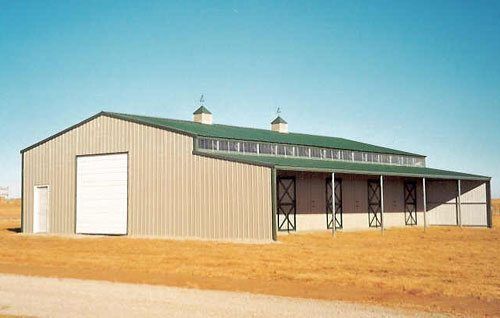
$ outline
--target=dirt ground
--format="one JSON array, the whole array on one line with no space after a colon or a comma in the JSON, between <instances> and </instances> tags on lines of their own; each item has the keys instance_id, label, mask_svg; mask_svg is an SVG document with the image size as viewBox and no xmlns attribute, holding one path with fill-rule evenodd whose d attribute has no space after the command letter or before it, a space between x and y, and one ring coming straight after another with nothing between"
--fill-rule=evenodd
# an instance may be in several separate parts
<instances>
[{"instance_id":1,"label":"dirt ground","mask_svg":"<svg viewBox=\"0 0 500 318\"><path fill-rule=\"evenodd\" d=\"M277 317L301 318L306 317L335 317L352 318L356 317L371 318L383 317L388 318L439 318L434 314L411 311L406 311L346 302L293 298L237 292L204 290L163 286L61 278L54 278L0 274L0 315L7 314L18 316L61 318L70 317L74 318L83 317L175 317L179 318L236 317L240 318Z\"/></svg>"},{"instance_id":2,"label":"dirt ground","mask_svg":"<svg viewBox=\"0 0 500 318\"><path fill-rule=\"evenodd\" d=\"M303 234L281 235L277 244L237 244L214 242L147 239L135 239L127 237L66 237L19 234L19 206L11 202L0 206L0 272L28 275L90 279L248 292L286 296L371 303L394 307L477 316L500 316L500 229L500 216L496 214L493 229L438 227L426 229L392 229L385 232L339 233L335 239L327 232Z\"/></svg>"}]
</instances>

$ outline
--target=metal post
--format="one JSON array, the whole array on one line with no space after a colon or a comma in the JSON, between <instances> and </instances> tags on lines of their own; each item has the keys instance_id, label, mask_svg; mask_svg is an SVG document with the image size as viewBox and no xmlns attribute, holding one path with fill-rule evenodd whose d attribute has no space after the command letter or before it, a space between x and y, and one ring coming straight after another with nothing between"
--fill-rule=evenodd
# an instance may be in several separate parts
<instances>
[{"instance_id":1,"label":"metal post","mask_svg":"<svg viewBox=\"0 0 500 318\"><path fill-rule=\"evenodd\" d=\"M457 200L457 218L458 224L461 228L462 227L462 223L461 204L461 181L462 180L458 179L457 184L458 193Z\"/></svg>"},{"instance_id":2,"label":"metal post","mask_svg":"<svg viewBox=\"0 0 500 318\"><path fill-rule=\"evenodd\" d=\"M427 212L427 204L426 187L426 179L425 176L422 180L423 192L423 209L424 227L424 232L427 227L427 220L426 216Z\"/></svg>"},{"instance_id":3,"label":"metal post","mask_svg":"<svg viewBox=\"0 0 500 318\"><path fill-rule=\"evenodd\" d=\"M492 228L493 224L493 213L491 205L491 190L490 181L489 179L486 183L486 197L487 217L487 226L490 228Z\"/></svg>"},{"instance_id":4,"label":"metal post","mask_svg":"<svg viewBox=\"0 0 500 318\"><path fill-rule=\"evenodd\" d=\"M335 236L336 231L335 227L336 228L335 212L336 208L335 201L335 174L333 171L331 176L332 180L332 221L332 235Z\"/></svg>"},{"instance_id":5,"label":"metal post","mask_svg":"<svg viewBox=\"0 0 500 318\"><path fill-rule=\"evenodd\" d=\"M384 231L384 190L383 183L384 185L383 177L381 174L380 179L380 187L381 205L381 233L385 232Z\"/></svg>"},{"instance_id":6,"label":"metal post","mask_svg":"<svg viewBox=\"0 0 500 318\"><path fill-rule=\"evenodd\" d=\"M271 187L272 211L272 220L271 224L272 228L272 239L273 241L277 241L277 177L276 175L277 173L275 168L272 168L271 173Z\"/></svg>"}]
</instances>

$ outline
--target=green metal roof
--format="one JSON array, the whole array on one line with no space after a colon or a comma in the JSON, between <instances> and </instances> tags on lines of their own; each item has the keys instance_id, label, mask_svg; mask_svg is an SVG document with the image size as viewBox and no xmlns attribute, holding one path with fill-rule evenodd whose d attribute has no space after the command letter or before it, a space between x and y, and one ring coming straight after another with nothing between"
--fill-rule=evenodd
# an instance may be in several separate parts
<instances>
[{"instance_id":1,"label":"green metal roof","mask_svg":"<svg viewBox=\"0 0 500 318\"><path fill-rule=\"evenodd\" d=\"M248 155L232 153L213 153L206 151L198 151L195 153L212 157L258 165L274 167L280 170L311 171L318 171L344 173L359 174L378 175L433 178L436 179L489 180L490 178L485 176L469 174L459 172L443 170L424 167L416 167L376 164L371 164L330 160L324 160L306 159L286 157L255 155Z\"/></svg>"},{"instance_id":2,"label":"green metal roof","mask_svg":"<svg viewBox=\"0 0 500 318\"><path fill-rule=\"evenodd\" d=\"M203 124L190 121L153 117L107 112L101 113L107 116L172 130L196 136L264 142L311 146L341 149L348 150L380 153L423 157L425 156L417 154L379 146L369 144L342 138L295 133L290 132L286 134L269 130L216 124Z\"/></svg>"},{"instance_id":3,"label":"green metal roof","mask_svg":"<svg viewBox=\"0 0 500 318\"><path fill-rule=\"evenodd\" d=\"M268 130L221 125L208 125L188 121L105 112L101 112L30 146L20 151L23 153L84 124L100 116L106 116L185 134L195 137L200 136L216 138L222 138L305 145L362 151L421 156L414 154L340 138L291 133L285 134ZM324 160L258 155L247 155L243 154L201 151L195 150L196 154L227 160L242 162L263 166L274 167L278 169L288 169L310 171L317 171L362 174L385 175L447 179L457 179L490 180L490 177L422 167L414 167L353 162L333 160Z\"/></svg>"},{"instance_id":4,"label":"green metal roof","mask_svg":"<svg viewBox=\"0 0 500 318\"><path fill-rule=\"evenodd\" d=\"M284 119L279 116L275 118L271 123L272 124L287 124L287 123Z\"/></svg>"},{"instance_id":5,"label":"green metal roof","mask_svg":"<svg viewBox=\"0 0 500 318\"><path fill-rule=\"evenodd\" d=\"M194 113L193 111L193 114L211 114L211 113L206 107L202 106L200 106L197 110L196 109Z\"/></svg>"}]
</instances>

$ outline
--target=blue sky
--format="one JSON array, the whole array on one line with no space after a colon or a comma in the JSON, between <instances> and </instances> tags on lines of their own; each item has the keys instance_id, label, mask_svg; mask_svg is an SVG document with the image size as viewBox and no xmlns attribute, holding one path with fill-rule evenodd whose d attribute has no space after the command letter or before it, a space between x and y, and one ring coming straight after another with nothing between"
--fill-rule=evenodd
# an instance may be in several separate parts
<instances>
[{"instance_id":1,"label":"blue sky","mask_svg":"<svg viewBox=\"0 0 500 318\"><path fill-rule=\"evenodd\" d=\"M207 107L211 110L217 123L267 128L278 105L292 131L339 136L428 155L428 166L492 176L493 196L500 196L500 2L488 1L342 1L275 1L128 2L82 1L0 1L0 185L10 185L13 195L18 196L20 187L20 150L101 110L105 110L189 119L201 93L205 94Z\"/></svg>"}]
</instances>

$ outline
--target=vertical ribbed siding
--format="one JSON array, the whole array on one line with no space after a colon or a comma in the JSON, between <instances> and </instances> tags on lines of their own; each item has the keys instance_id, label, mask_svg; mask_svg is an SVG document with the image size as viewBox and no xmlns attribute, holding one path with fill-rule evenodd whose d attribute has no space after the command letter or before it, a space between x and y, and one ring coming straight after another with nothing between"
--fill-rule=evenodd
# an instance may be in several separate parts
<instances>
[{"instance_id":1,"label":"vertical ribbed siding","mask_svg":"<svg viewBox=\"0 0 500 318\"><path fill-rule=\"evenodd\" d=\"M462 225L469 226L488 226L488 210L486 187L486 183L481 181L469 181L465 180L461 182L461 195L460 199L461 205L461 216L460 216Z\"/></svg>"},{"instance_id":2,"label":"vertical ribbed siding","mask_svg":"<svg viewBox=\"0 0 500 318\"><path fill-rule=\"evenodd\" d=\"M23 201L25 210L24 217L25 232L33 232L33 186L44 184L50 185L50 206L49 217L50 233L74 233L75 223L75 160L76 155L123 152L129 152L129 165L128 234L136 236L194 237L214 239L246 239L271 240L271 209L270 168L257 166L192 155L193 141L191 137L112 118L101 116L26 152L24 160Z\"/></svg>"},{"instance_id":3,"label":"vertical ribbed siding","mask_svg":"<svg viewBox=\"0 0 500 318\"><path fill-rule=\"evenodd\" d=\"M461 201L463 203L486 203L486 182L482 181L474 181L462 180L461 185L462 190Z\"/></svg>"}]
</instances>

